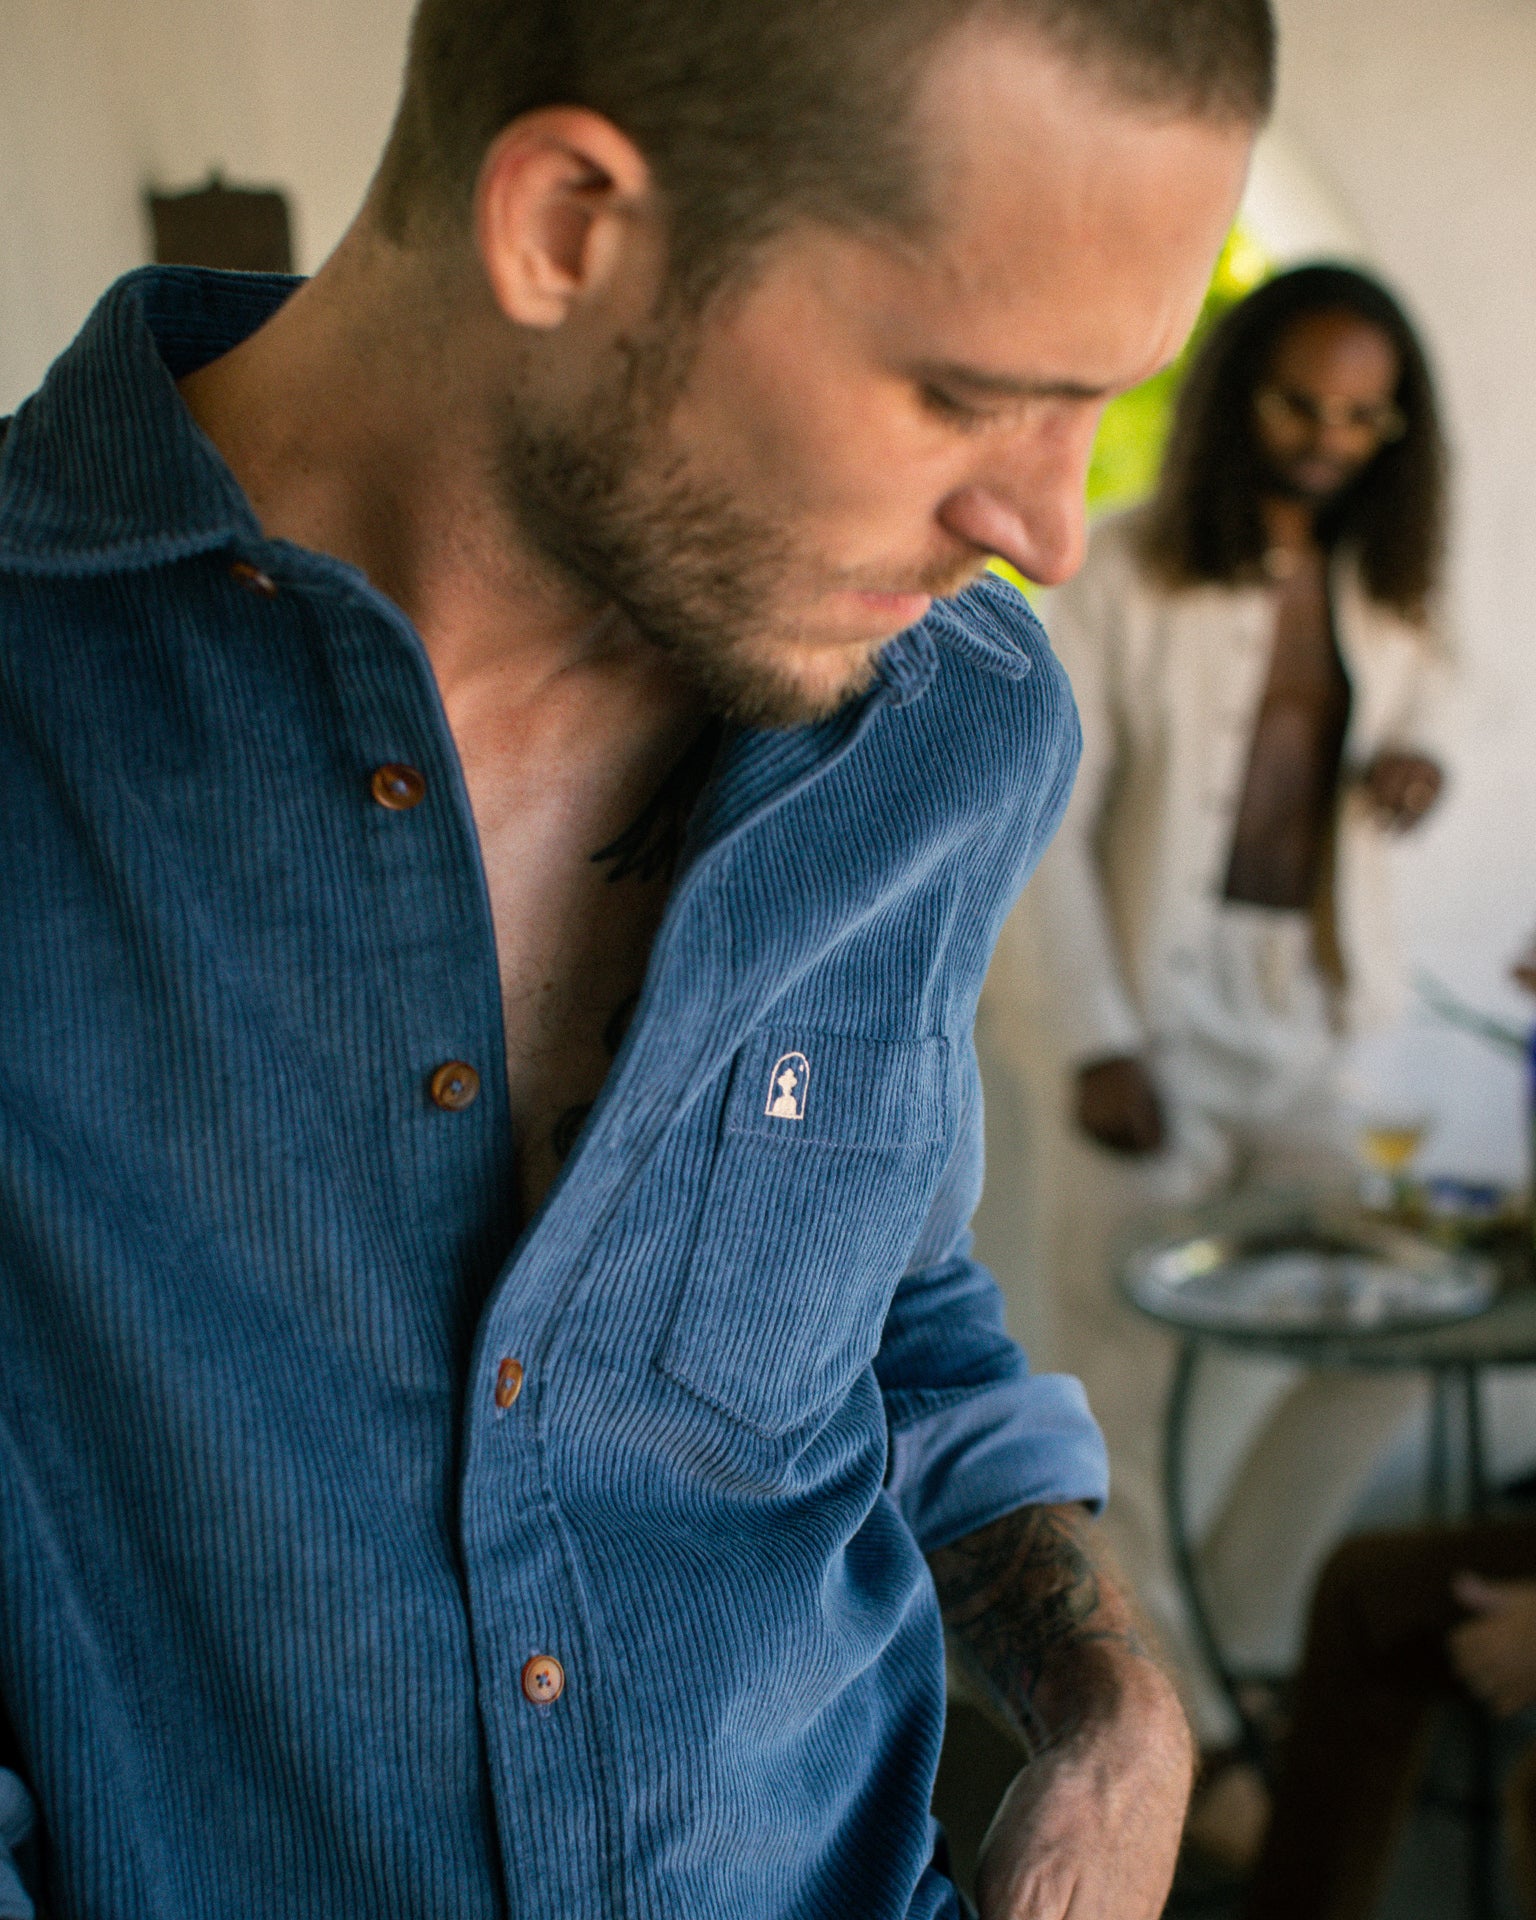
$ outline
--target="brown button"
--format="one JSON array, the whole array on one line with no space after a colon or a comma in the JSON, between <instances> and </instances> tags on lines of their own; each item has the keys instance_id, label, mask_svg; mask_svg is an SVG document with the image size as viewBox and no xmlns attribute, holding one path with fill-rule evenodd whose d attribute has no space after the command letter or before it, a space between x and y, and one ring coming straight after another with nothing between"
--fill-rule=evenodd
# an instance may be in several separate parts
<instances>
[{"instance_id":1,"label":"brown button","mask_svg":"<svg viewBox=\"0 0 1536 1920\"><path fill-rule=\"evenodd\" d=\"M560 1662L550 1655L539 1655L528 1660L522 1670L521 1683L526 1698L534 1704L543 1705L551 1704L559 1698L565 1687L565 1674Z\"/></svg>"},{"instance_id":2,"label":"brown button","mask_svg":"<svg viewBox=\"0 0 1536 1920\"><path fill-rule=\"evenodd\" d=\"M378 767L371 779L371 792L378 804L390 810L403 811L409 810L420 804L426 793L425 777L416 769L408 765L392 763Z\"/></svg>"},{"instance_id":3,"label":"brown button","mask_svg":"<svg viewBox=\"0 0 1536 1920\"><path fill-rule=\"evenodd\" d=\"M236 561L229 568L230 575L235 581L248 589L268 597L276 596L278 589L276 583L271 576L253 565L243 561Z\"/></svg>"},{"instance_id":4,"label":"brown button","mask_svg":"<svg viewBox=\"0 0 1536 1920\"><path fill-rule=\"evenodd\" d=\"M442 1065L432 1074L429 1086L430 1095L435 1104L445 1110L454 1112L461 1111L471 1106L479 1094L480 1078L473 1067L461 1061L451 1061Z\"/></svg>"},{"instance_id":5,"label":"brown button","mask_svg":"<svg viewBox=\"0 0 1536 1920\"><path fill-rule=\"evenodd\" d=\"M504 1411L511 1407L520 1395L524 1380L524 1368L516 1358L504 1357L498 1367L494 1396L496 1406Z\"/></svg>"}]
</instances>

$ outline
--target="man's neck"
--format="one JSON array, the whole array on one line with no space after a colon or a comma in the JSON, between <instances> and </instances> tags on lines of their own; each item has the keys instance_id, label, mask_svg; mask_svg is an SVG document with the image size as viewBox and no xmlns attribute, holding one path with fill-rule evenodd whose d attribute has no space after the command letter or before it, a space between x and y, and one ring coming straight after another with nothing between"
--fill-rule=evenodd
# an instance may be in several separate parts
<instances>
[{"instance_id":1,"label":"man's neck","mask_svg":"<svg viewBox=\"0 0 1536 1920\"><path fill-rule=\"evenodd\" d=\"M473 376L478 338L497 324L490 301L469 274L449 302L428 264L361 229L255 335L181 384L183 398L244 489L266 533L351 563L407 613L421 634L445 697L490 675L507 690L534 693L544 680L579 664L593 647L611 652L616 624L529 548L495 483L494 409Z\"/></svg>"},{"instance_id":2,"label":"man's neck","mask_svg":"<svg viewBox=\"0 0 1536 1920\"><path fill-rule=\"evenodd\" d=\"M1317 516L1315 506L1312 502L1294 497L1269 494L1260 499L1260 513L1269 547L1283 552L1300 553L1312 550L1317 545Z\"/></svg>"}]
</instances>

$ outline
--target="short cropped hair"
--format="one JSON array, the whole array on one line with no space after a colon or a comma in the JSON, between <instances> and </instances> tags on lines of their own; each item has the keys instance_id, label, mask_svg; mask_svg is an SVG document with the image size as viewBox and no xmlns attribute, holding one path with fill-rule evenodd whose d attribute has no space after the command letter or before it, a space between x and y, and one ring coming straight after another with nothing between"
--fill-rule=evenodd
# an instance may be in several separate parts
<instances>
[{"instance_id":1,"label":"short cropped hair","mask_svg":"<svg viewBox=\"0 0 1536 1920\"><path fill-rule=\"evenodd\" d=\"M1252 125L1267 116L1274 85L1274 30L1268 0L420 0L412 28L402 99L374 193L381 224L395 239L466 226L480 164L496 134L525 112L556 105L588 107L613 121L645 154L668 210L674 279L701 292L774 233L805 217L856 230L914 230L927 210L911 140L912 102L925 60L943 35L979 16L1034 31L1051 50L1104 81L1112 93L1145 110Z\"/></svg>"},{"instance_id":2,"label":"short cropped hair","mask_svg":"<svg viewBox=\"0 0 1536 1920\"><path fill-rule=\"evenodd\" d=\"M1279 344L1300 321L1323 314L1346 314L1374 326L1392 342L1400 368L1394 401L1403 418L1403 434L1383 446L1349 488L1325 510L1318 527L1325 542L1353 547L1367 593L1413 620L1425 619L1440 583L1445 546L1447 456L1433 378L1418 334L1395 297L1375 278L1347 265L1318 261L1274 277L1223 316L1199 348L1181 391L1156 494L1142 524L1146 561L1172 586L1258 577L1267 541L1260 505L1266 468L1255 429L1254 396L1267 380Z\"/></svg>"}]
</instances>

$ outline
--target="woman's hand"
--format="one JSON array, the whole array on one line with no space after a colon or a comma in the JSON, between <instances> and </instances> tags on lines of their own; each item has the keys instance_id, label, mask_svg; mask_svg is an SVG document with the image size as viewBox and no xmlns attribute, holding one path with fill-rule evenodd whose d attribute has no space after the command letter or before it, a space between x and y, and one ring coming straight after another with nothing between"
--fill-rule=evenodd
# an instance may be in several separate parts
<instances>
[{"instance_id":1,"label":"woman's hand","mask_svg":"<svg viewBox=\"0 0 1536 1920\"><path fill-rule=\"evenodd\" d=\"M1364 775L1364 787L1383 824L1396 831L1407 831L1416 826L1438 801L1445 781L1442 771L1435 762L1422 755L1389 751L1378 754Z\"/></svg>"}]
</instances>

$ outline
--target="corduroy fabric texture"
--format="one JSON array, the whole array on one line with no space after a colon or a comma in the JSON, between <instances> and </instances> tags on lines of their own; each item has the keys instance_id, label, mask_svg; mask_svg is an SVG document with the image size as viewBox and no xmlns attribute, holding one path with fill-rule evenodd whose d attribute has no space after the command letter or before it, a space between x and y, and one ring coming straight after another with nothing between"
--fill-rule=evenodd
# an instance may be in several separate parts
<instances>
[{"instance_id":1,"label":"corduroy fabric texture","mask_svg":"<svg viewBox=\"0 0 1536 1920\"><path fill-rule=\"evenodd\" d=\"M971 1016L997 926L1063 807L1078 749L1071 695L1024 603L996 584L972 591L890 648L875 692L819 727L732 737L703 799L625 1047L556 1188L516 1244L499 986L477 838L428 661L403 615L342 564L264 537L235 481L182 408L172 381L260 325L292 283L153 269L118 284L18 418L0 460L0 1697L38 1813L52 1920L493 1920L904 1920L958 1913L927 1814L944 1710L939 1616L921 1553L1028 1501L1102 1499L1103 1449L1075 1382L1030 1374L965 1236L982 1168ZM407 813L374 804L369 777L387 761L420 769L427 798ZM426 1082L450 1058L475 1064L483 1092L464 1112L437 1109ZM535 1653L564 1664L563 1696L530 1705L520 1674ZM507 1355L527 1370L521 1397L499 1410L494 1383ZM791 1055L797 1111L769 1111Z\"/></svg>"}]
</instances>

